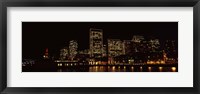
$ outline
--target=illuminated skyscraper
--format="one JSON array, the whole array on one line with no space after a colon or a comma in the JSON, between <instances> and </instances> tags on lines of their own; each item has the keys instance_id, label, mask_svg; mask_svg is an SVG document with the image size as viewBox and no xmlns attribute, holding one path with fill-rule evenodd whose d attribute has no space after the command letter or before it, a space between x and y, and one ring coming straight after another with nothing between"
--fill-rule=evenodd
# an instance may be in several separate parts
<instances>
[{"instance_id":1,"label":"illuminated skyscraper","mask_svg":"<svg viewBox=\"0 0 200 94\"><path fill-rule=\"evenodd\" d=\"M134 35L132 39L133 45L133 52L136 53L141 51L143 47L142 48L140 47L144 45L143 44L142 42L144 41L144 36Z\"/></svg>"},{"instance_id":2,"label":"illuminated skyscraper","mask_svg":"<svg viewBox=\"0 0 200 94\"><path fill-rule=\"evenodd\" d=\"M90 28L90 41L89 39L90 43L89 45L90 47L90 57L96 57L99 58L97 57L102 57L103 51L103 30L102 29L98 29Z\"/></svg>"},{"instance_id":3,"label":"illuminated skyscraper","mask_svg":"<svg viewBox=\"0 0 200 94\"><path fill-rule=\"evenodd\" d=\"M149 41L149 45L150 51L154 51L152 52L158 51L159 47L160 47L160 43L158 39L152 39Z\"/></svg>"},{"instance_id":4,"label":"illuminated skyscraper","mask_svg":"<svg viewBox=\"0 0 200 94\"><path fill-rule=\"evenodd\" d=\"M108 56L114 57L117 56L122 55L124 51L123 50L123 42L119 39L108 39Z\"/></svg>"},{"instance_id":5,"label":"illuminated skyscraper","mask_svg":"<svg viewBox=\"0 0 200 94\"><path fill-rule=\"evenodd\" d=\"M143 36L135 35L134 35L132 39L133 42L140 43L143 39L144 41L144 37Z\"/></svg>"},{"instance_id":6,"label":"illuminated skyscraper","mask_svg":"<svg viewBox=\"0 0 200 94\"><path fill-rule=\"evenodd\" d=\"M78 45L77 41L73 40L72 39L69 43L69 56L70 60L73 60L75 57L77 53Z\"/></svg>"},{"instance_id":7,"label":"illuminated skyscraper","mask_svg":"<svg viewBox=\"0 0 200 94\"><path fill-rule=\"evenodd\" d=\"M61 60L65 60L66 59L68 54L68 50L66 46L65 48L61 49L60 52L60 58Z\"/></svg>"},{"instance_id":8,"label":"illuminated skyscraper","mask_svg":"<svg viewBox=\"0 0 200 94\"><path fill-rule=\"evenodd\" d=\"M130 55L133 51L133 42L130 40L124 40L123 43L123 54Z\"/></svg>"}]
</instances>

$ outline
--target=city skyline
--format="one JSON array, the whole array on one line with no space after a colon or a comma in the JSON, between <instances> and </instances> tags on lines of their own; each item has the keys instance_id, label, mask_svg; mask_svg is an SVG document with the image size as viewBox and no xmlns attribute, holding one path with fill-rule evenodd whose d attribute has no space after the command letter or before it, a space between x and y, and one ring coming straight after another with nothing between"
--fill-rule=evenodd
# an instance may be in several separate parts
<instances>
[{"instance_id":1,"label":"city skyline","mask_svg":"<svg viewBox=\"0 0 200 94\"><path fill-rule=\"evenodd\" d=\"M178 22L22 22L22 71L25 72L178 72Z\"/></svg>"},{"instance_id":2,"label":"city skyline","mask_svg":"<svg viewBox=\"0 0 200 94\"><path fill-rule=\"evenodd\" d=\"M86 49L90 49L89 44L90 39L89 38L89 32L91 28L94 28L101 29L103 33L103 45L107 45L108 39L118 39L122 41L125 40L132 40L133 36L136 35L140 36L144 36L146 40L157 39L162 42L168 40L174 40L178 43L178 22L23 22L22 25L22 39L23 58L39 58L43 55L46 48L48 48L50 54L54 55L58 55L60 51L59 50L64 47L69 46L69 41L73 40L77 41L78 45L78 51Z\"/></svg>"}]
</instances>

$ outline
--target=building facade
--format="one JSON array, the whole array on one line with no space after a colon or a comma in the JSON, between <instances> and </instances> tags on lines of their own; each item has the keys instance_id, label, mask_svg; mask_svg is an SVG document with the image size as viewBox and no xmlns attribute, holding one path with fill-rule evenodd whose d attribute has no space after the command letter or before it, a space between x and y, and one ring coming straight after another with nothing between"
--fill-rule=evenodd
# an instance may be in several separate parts
<instances>
[{"instance_id":1,"label":"building facade","mask_svg":"<svg viewBox=\"0 0 200 94\"><path fill-rule=\"evenodd\" d=\"M66 60L68 56L68 50L66 46L64 49L63 47L60 51L60 60Z\"/></svg>"},{"instance_id":2,"label":"building facade","mask_svg":"<svg viewBox=\"0 0 200 94\"><path fill-rule=\"evenodd\" d=\"M73 40L72 39L69 43L69 58L70 60L74 60L74 59L78 52L77 53L78 45L77 41Z\"/></svg>"},{"instance_id":3,"label":"building facade","mask_svg":"<svg viewBox=\"0 0 200 94\"><path fill-rule=\"evenodd\" d=\"M109 57L113 57L123 55L124 52L123 43L120 39L108 39L108 55Z\"/></svg>"},{"instance_id":4,"label":"building facade","mask_svg":"<svg viewBox=\"0 0 200 94\"><path fill-rule=\"evenodd\" d=\"M90 37L89 41L90 53L90 57L93 57L98 58L102 57L103 53L103 30L102 29L98 29L90 28L90 35L89 35Z\"/></svg>"}]
</instances>

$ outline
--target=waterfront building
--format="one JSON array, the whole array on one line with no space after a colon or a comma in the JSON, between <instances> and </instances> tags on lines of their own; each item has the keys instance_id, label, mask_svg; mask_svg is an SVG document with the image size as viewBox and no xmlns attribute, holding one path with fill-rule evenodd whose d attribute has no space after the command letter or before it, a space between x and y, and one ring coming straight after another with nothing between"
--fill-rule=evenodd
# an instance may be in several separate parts
<instances>
[{"instance_id":1,"label":"waterfront building","mask_svg":"<svg viewBox=\"0 0 200 94\"><path fill-rule=\"evenodd\" d=\"M143 39L144 41L144 36L134 35L132 39L133 42L140 43Z\"/></svg>"},{"instance_id":2,"label":"waterfront building","mask_svg":"<svg viewBox=\"0 0 200 94\"><path fill-rule=\"evenodd\" d=\"M70 60L74 60L74 59L77 54L78 44L76 40L71 40L69 43L69 58Z\"/></svg>"},{"instance_id":3,"label":"waterfront building","mask_svg":"<svg viewBox=\"0 0 200 94\"><path fill-rule=\"evenodd\" d=\"M154 52L159 50L160 46L160 44L159 39L152 39L149 41L149 45L148 46L150 47L148 47L151 52Z\"/></svg>"},{"instance_id":4,"label":"waterfront building","mask_svg":"<svg viewBox=\"0 0 200 94\"><path fill-rule=\"evenodd\" d=\"M65 47L61 49L60 52L60 60L66 60L69 53L67 47Z\"/></svg>"},{"instance_id":5,"label":"waterfront building","mask_svg":"<svg viewBox=\"0 0 200 94\"><path fill-rule=\"evenodd\" d=\"M123 42L119 39L108 39L108 56L113 57L122 55L124 51L123 50Z\"/></svg>"},{"instance_id":6,"label":"waterfront building","mask_svg":"<svg viewBox=\"0 0 200 94\"><path fill-rule=\"evenodd\" d=\"M128 55L132 54L133 50L133 42L130 40L123 40L123 53L124 55Z\"/></svg>"},{"instance_id":7,"label":"waterfront building","mask_svg":"<svg viewBox=\"0 0 200 94\"><path fill-rule=\"evenodd\" d=\"M103 54L103 30L101 29L90 28L90 35L89 39L90 37L89 41L90 53L90 57L101 58Z\"/></svg>"}]
</instances>

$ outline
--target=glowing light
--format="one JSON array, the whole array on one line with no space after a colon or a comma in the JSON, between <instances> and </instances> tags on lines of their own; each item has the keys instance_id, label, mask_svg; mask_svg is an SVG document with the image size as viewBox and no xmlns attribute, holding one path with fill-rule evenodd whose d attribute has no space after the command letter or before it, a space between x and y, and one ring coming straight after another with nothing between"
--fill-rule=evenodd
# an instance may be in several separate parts
<instances>
[{"instance_id":1,"label":"glowing light","mask_svg":"<svg viewBox=\"0 0 200 94\"><path fill-rule=\"evenodd\" d=\"M120 69L120 66L117 67Z\"/></svg>"},{"instance_id":2,"label":"glowing light","mask_svg":"<svg viewBox=\"0 0 200 94\"><path fill-rule=\"evenodd\" d=\"M152 70L152 68L150 67L148 67L149 72L153 71Z\"/></svg>"},{"instance_id":3,"label":"glowing light","mask_svg":"<svg viewBox=\"0 0 200 94\"><path fill-rule=\"evenodd\" d=\"M127 66L124 66L124 70L126 67Z\"/></svg>"},{"instance_id":4,"label":"glowing light","mask_svg":"<svg viewBox=\"0 0 200 94\"><path fill-rule=\"evenodd\" d=\"M165 64L165 63L162 59L161 64Z\"/></svg>"},{"instance_id":5,"label":"glowing light","mask_svg":"<svg viewBox=\"0 0 200 94\"><path fill-rule=\"evenodd\" d=\"M173 67L171 68L173 72L176 72L176 67Z\"/></svg>"},{"instance_id":6,"label":"glowing light","mask_svg":"<svg viewBox=\"0 0 200 94\"><path fill-rule=\"evenodd\" d=\"M134 69L133 65L131 68L132 69Z\"/></svg>"},{"instance_id":7,"label":"glowing light","mask_svg":"<svg viewBox=\"0 0 200 94\"><path fill-rule=\"evenodd\" d=\"M143 69L141 65L140 70L141 72Z\"/></svg>"},{"instance_id":8,"label":"glowing light","mask_svg":"<svg viewBox=\"0 0 200 94\"><path fill-rule=\"evenodd\" d=\"M160 62L158 61L156 61L156 64L160 64Z\"/></svg>"},{"instance_id":9,"label":"glowing light","mask_svg":"<svg viewBox=\"0 0 200 94\"><path fill-rule=\"evenodd\" d=\"M113 66L112 69L115 69L115 66Z\"/></svg>"},{"instance_id":10,"label":"glowing light","mask_svg":"<svg viewBox=\"0 0 200 94\"><path fill-rule=\"evenodd\" d=\"M155 62L151 61L147 61L147 64L155 64Z\"/></svg>"},{"instance_id":11,"label":"glowing light","mask_svg":"<svg viewBox=\"0 0 200 94\"><path fill-rule=\"evenodd\" d=\"M161 72L163 68L164 67L159 67L159 71Z\"/></svg>"},{"instance_id":12,"label":"glowing light","mask_svg":"<svg viewBox=\"0 0 200 94\"><path fill-rule=\"evenodd\" d=\"M134 71L134 67L132 65L131 69L132 73Z\"/></svg>"}]
</instances>

